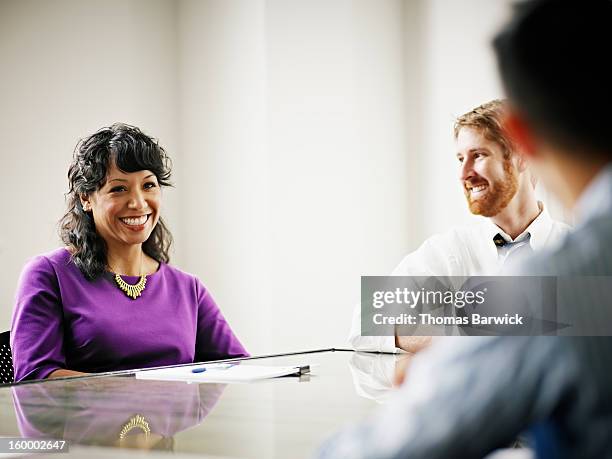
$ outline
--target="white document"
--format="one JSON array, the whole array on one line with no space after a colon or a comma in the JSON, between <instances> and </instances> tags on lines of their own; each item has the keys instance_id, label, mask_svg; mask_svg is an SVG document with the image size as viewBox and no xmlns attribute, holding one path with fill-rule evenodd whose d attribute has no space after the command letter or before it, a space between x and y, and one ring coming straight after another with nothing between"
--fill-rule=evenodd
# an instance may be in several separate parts
<instances>
[{"instance_id":1,"label":"white document","mask_svg":"<svg viewBox=\"0 0 612 459\"><path fill-rule=\"evenodd\" d=\"M219 364L196 364L187 366L152 370L144 370L134 373L137 379L163 380L170 381L181 381L199 383L217 383L250 382L290 375L297 375L309 373L310 368L308 365L302 366L265 366L234 363L221 363Z\"/></svg>"}]
</instances>

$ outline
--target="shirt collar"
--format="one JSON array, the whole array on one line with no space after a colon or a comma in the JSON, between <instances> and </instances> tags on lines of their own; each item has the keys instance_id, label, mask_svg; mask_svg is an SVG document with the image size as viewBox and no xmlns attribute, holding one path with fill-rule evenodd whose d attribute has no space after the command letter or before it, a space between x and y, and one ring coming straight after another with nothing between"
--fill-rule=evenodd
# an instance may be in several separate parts
<instances>
[{"instance_id":1,"label":"shirt collar","mask_svg":"<svg viewBox=\"0 0 612 459\"><path fill-rule=\"evenodd\" d=\"M530 238L529 243L533 250L537 251L544 247L548 239L554 223L546 208L542 202L538 202L541 212L536 218L514 241L519 241L526 237L526 233L530 233ZM508 241L512 241L511 237L489 219L486 219L484 227L484 236L491 245L495 247L493 240L494 236L499 233Z\"/></svg>"},{"instance_id":2,"label":"shirt collar","mask_svg":"<svg viewBox=\"0 0 612 459\"><path fill-rule=\"evenodd\" d=\"M603 168L589 184L580 196L575 206L575 210L576 220L582 224L585 222L605 213L612 212L612 163L609 164Z\"/></svg>"}]
</instances>

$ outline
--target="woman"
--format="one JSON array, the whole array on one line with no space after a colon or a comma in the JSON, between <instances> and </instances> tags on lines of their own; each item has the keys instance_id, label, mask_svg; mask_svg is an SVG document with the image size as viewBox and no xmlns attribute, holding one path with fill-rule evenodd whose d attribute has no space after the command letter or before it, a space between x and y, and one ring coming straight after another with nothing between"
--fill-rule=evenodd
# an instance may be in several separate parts
<instances>
[{"instance_id":1,"label":"woman","mask_svg":"<svg viewBox=\"0 0 612 459\"><path fill-rule=\"evenodd\" d=\"M244 356L249 355L234 335L210 294L198 279L168 264L171 235L160 216L162 196L161 187L169 185L170 162L163 148L137 128L123 124L114 124L79 142L69 172L68 210L60 222L60 236L66 247L34 258L25 267L20 278L12 321L11 344L16 381L77 375L85 373L140 368Z\"/></svg>"}]
</instances>

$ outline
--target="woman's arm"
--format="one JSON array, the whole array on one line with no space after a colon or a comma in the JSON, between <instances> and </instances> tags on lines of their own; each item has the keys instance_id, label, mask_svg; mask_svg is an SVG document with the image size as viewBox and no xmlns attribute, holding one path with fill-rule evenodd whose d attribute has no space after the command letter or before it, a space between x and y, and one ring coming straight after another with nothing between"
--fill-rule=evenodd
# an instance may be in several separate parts
<instances>
[{"instance_id":1,"label":"woman's arm","mask_svg":"<svg viewBox=\"0 0 612 459\"><path fill-rule=\"evenodd\" d=\"M47 379L59 378L64 377L69 377L84 376L90 374L88 373L80 372L71 370L63 369L57 369L50 373L47 377Z\"/></svg>"},{"instance_id":2,"label":"woman's arm","mask_svg":"<svg viewBox=\"0 0 612 459\"><path fill-rule=\"evenodd\" d=\"M13 313L11 329L11 347L13 354L14 377L15 381L44 379L55 370L67 367L63 349L64 336L63 331L63 316L61 294L57 277L54 267L46 256L38 256L29 261L24 268L18 283L15 306Z\"/></svg>"},{"instance_id":3,"label":"woman's arm","mask_svg":"<svg viewBox=\"0 0 612 459\"><path fill-rule=\"evenodd\" d=\"M198 316L195 361L206 361L224 359L238 357L249 357L248 353L234 334L215 302L210 294L198 279L196 279L196 287L198 306Z\"/></svg>"}]
</instances>

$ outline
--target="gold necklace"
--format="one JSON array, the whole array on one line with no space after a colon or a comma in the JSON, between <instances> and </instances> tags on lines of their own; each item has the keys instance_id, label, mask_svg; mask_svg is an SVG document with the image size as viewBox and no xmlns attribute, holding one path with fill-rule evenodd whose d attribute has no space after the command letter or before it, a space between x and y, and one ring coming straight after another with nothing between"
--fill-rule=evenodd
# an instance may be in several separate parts
<instances>
[{"instance_id":1,"label":"gold necklace","mask_svg":"<svg viewBox=\"0 0 612 459\"><path fill-rule=\"evenodd\" d=\"M140 279L136 284L129 284L123 280L119 274L115 273L114 279L118 286L126 295L134 300L141 296L142 292L146 288L147 279L146 275L141 274ZM141 252L141 273L142 273L142 264L143 256Z\"/></svg>"},{"instance_id":2,"label":"gold necklace","mask_svg":"<svg viewBox=\"0 0 612 459\"><path fill-rule=\"evenodd\" d=\"M131 430L135 429L139 429L143 431L145 438L149 436L151 432L149 424L146 419L142 415L136 414L125 424L123 426L119 434L119 439L123 440Z\"/></svg>"}]
</instances>

